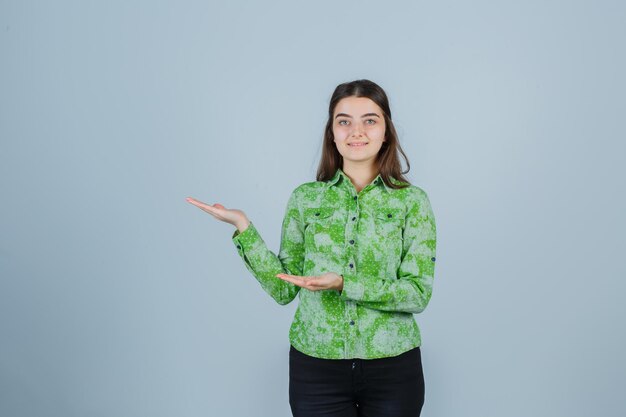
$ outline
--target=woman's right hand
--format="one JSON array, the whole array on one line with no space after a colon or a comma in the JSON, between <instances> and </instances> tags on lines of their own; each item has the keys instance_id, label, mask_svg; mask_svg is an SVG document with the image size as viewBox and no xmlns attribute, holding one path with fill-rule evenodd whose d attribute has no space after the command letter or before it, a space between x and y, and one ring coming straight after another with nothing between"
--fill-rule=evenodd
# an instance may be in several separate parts
<instances>
[{"instance_id":1,"label":"woman's right hand","mask_svg":"<svg viewBox=\"0 0 626 417\"><path fill-rule=\"evenodd\" d=\"M245 230L249 224L249 220L243 211L236 209L228 209L218 203L211 205L209 205L193 198L187 196L186 200L190 203L212 215L217 219L233 225L241 232Z\"/></svg>"}]
</instances>

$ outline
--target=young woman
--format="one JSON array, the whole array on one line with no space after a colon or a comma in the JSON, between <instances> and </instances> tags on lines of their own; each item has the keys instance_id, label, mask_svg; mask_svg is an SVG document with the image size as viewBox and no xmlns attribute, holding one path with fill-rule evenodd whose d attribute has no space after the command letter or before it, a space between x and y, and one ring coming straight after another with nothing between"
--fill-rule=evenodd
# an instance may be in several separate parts
<instances>
[{"instance_id":1,"label":"young woman","mask_svg":"<svg viewBox=\"0 0 626 417\"><path fill-rule=\"evenodd\" d=\"M232 239L245 265L267 293L283 306L299 296L299 304L289 332L289 402L294 417L332 416L399 417L419 417L424 401L425 389L420 350L421 336L413 314L423 312L431 297L434 272L436 241L435 219L426 192L403 178L398 156L400 152L410 168L393 126L388 98L382 88L368 80L358 80L338 85L330 100L328 119L323 138L323 150L316 181L301 184L292 191L285 211L278 256L269 250L254 225L241 210L229 209L218 203L208 205L191 198L186 200L219 219L236 226Z\"/></svg>"}]
</instances>

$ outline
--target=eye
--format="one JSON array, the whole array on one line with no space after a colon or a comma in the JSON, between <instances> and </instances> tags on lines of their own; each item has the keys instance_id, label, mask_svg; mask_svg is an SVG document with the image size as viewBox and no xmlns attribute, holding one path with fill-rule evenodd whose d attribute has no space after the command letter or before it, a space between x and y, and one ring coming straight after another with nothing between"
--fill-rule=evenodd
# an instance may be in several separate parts
<instances>
[{"instance_id":1,"label":"eye","mask_svg":"<svg viewBox=\"0 0 626 417\"><path fill-rule=\"evenodd\" d=\"M377 122L373 119L368 119L365 121L370 122L368 121L374 122L370 124L374 124Z\"/></svg>"},{"instance_id":2,"label":"eye","mask_svg":"<svg viewBox=\"0 0 626 417\"><path fill-rule=\"evenodd\" d=\"M339 120L338 124L341 125L342 125L343 122L349 122L346 120Z\"/></svg>"}]
</instances>

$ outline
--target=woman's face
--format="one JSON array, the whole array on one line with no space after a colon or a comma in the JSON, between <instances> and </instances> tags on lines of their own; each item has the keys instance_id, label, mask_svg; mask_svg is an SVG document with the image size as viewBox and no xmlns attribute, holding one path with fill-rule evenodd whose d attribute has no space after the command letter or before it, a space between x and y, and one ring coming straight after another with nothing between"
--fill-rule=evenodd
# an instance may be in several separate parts
<instances>
[{"instance_id":1,"label":"woman's face","mask_svg":"<svg viewBox=\"0 0 626 417\"><path fill-rule=\"evenodd\" d=\"M334 141L339 152L345 160L357 162L375 161L377 154L383 143L385 134L385 123L382 110L375 102L368 98L351 96L341 99L335 107L333 117L333 127Z\"/></svg>"}]
</instances>

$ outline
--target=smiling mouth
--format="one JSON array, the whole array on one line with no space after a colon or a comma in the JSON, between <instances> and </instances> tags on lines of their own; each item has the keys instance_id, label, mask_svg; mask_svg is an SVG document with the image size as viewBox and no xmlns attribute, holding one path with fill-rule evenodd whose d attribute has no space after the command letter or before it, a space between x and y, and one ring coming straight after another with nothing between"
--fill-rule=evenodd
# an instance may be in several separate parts
<instances>
[{"instance_id":1,"label":"smiling mouth","mask_svg":"<svg viewBox=\"0 0 626 417\"><path fill-rule=\"evenodd\" d=\"M348 144L348 146L353 147L362 147L367 145L369 143L363 142L358 142L354 143Z\"/></svg>"}]
</instances>

